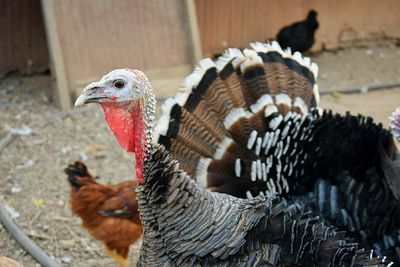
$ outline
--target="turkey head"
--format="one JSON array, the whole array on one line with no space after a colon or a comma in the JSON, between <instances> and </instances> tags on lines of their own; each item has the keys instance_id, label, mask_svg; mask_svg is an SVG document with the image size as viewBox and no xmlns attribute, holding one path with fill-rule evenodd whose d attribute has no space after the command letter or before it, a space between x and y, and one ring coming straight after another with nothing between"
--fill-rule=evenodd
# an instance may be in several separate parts
<instances>
[{"instance_id":1,"label":"turkey head","mask_svg":"<svg viewBox=\"0 0 400 267\"><path fill-rule=\"evenodd\" d=\"M89 103L98 103L102 106L106 120L113 132L120 145L129 152L134 152L136 161L136 174L139 181L143 183L142 171L147 149L152 141L152 129L154 125L154 120L155 98L147 78L141 71L128 69L118 69L112 71L104 76L98 81L87 85L76 101L74 106L79 106Z\"/></svg>"}]
</instances>

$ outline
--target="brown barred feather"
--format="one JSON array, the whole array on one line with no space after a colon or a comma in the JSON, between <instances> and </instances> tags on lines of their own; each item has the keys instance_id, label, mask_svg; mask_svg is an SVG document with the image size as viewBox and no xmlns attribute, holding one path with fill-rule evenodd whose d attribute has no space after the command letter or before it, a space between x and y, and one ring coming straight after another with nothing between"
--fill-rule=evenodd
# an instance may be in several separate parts
<instances>
[{"instance_id":1,"label":"brown barred feather","mask_svg":"<svg viewBox=\"0 0 400 267\"><path fill-rule=\"evenodd\" d=\"M242 52L238 50L229 50L215 63L208 59L201 61L193 74L188 77L184 84L188 97L186 101L176 100L181 108L178 114L176 108L167 109L159 123L164 130L160 131L160 143L170 143L171 154L180 161L183 167L191 176L196 177L207 186L214 188L230 188L226 193L233 189L235 179L239 179L252 183L264 179L264 190L280 193L285 187L285 181L281 180L280 173L284 171L273 168L267 169L268 165L284 164L276 161L271 153L287 153L283 145L276 141L279 134L281 122L286 118L290 111L304 115L316 103L313 90L316 78L309 62L284 52L274 44L252 44L253 50L247 49ZM275 182L269 181L259 173L268 171ZM278 134L264 137L265 132L278 130ZM285 169L285 172L295 172L296 170ZM177 135L165 134L171 131ZM240 171L240 178L234 171Z\"/></svg>"},{"instance_id":2,"label":"brown barred feather","mask_svg":"<svg viewBox=\"0 0 400 267\"><path fill-rule=\"evenodd\" d=\"M258 131L258 132L262 132L263 131L268 127L267 122L265 119L264 112L264 110L260 110L260 111L252 115L249 119L254 126L254 129Z\"/></svg>"},{"instance_id":3,"label":"brown barred feather","mask_svg":"<svg viewBox=\"0 0 400 267\"><path fill-rule=\"evenodd\" d=\"M186 171L186 172L191 174L191 173L195 174L196 172L196 168L199 161L202 156L201 154L189 147L178 139L172 139L169 147L167 147L170 151L175 151L175 158L179 163L181 168Z\"/></svg>"},{"instance_id":4,"label":"brown barred feather","mask_svg":"<svg viewBox=\"0 0 400 267\"><path fill-rule=\"evenodd\" d=\"M221 121L229 114L230 110L234 108L234 103L227 89L224 85L224 82L218 76L214 81L204 93L202 97L208 104L212 110L214 110L221 120ZM224 105L221 105L221 101L223 101Z\"/></svg>"},{"instance_id":5,"label":"brown barred feather","mask_svg":"<svg viewBox=\"0 0 400 267\"><path fill-rule=\"evenodd\" d=\"M196 109L190 114L195 114L196 117L207 129L212 136L219 141L223 141L222 140L228 133L223 124L220 118L217 113L213 110L205 100L200 100L196 106Z\"/></svg>"},{"instance_id":6,"label":"brown barred feather","mask_svg":"<svg viewBox=\"0 0 400 267\"><path fill-rule=\"evenodd\" d=\"M277 75L280 63L264 63L264 68L266 75L269 93L272 95L275 95L281 92L282 88L280 87L280 83L279 76Z\"/></svg>"},{"instance_id":7,"label":"brown barred feather","mask_svg":"<svg viewBox=\"0 0 400 267\"><path fill-rule=\"evenodd\" d=\"M240 157L251 159L255 159L257 158L253 151L249 150L245 147L242 146L235 142L232 142L226 149L224 154L223 157L224 160L228 160L233 161ZM214 161L217 161L215 158Z\"/></svg>"},{"instance_id":8,"label":"brown barred feather","mask_svg":"<svg viewBox=\"0 0 400 267\"><path fill-rule=\"evenodd\" d=\"M267 83L266 77L265 76L265 72L262 65L255 65L250 68L245 70L245 72L241 76L241 80L240 78L242 90L247 106L248 107L256 102L262 95L266 93L265 90Z\"/></svg>"},{"instance_id":9,"label":"brown barred feather","mask_svg":"<svg viewBox=\"0 0 400 267\"><path fill-rule=\"evenodd\" d=\"M235 108L242 107L244 107L246 104L243 93L239 77L236 72L232 71L231 74L226 77L221 77L222 80L224 85L232 100ZM231 68L233 68L232 64L228 64L225 68L225 70Z\"/></svg>"},{"instance_id":10,"label":"brown barred feather","mask_svg":"<svg viewBox=\"0 0 400 267\"><path fill-rule=\"evenodd\" d=\"M313 84L309 84L311 83L303 76L299 74L295 73L293 73L293 78L292 76L293 82L292 87L290 91L293 93L289 96L291 96L293 100L295 97L299 97L305 101L308 106L312 107L312 100L314 96L314 95L309 92L313 90Z\"/></svg>"},{"instance_id":11,"label":"brown barred feather","mask_svg":"<svg viewBox=\"0 0 400 267\"><path fill-rule=\"evenodd\" d=\"M247 147L247 141L251 133L255 128L255 126L250 119L242 117L238 119L237 119L234 124L229 127L228 130L232 137L236 142L238 144L243 147Z\"/></svg>"},{"instance_id":12,"label":"brown barred feather","mask_svg":"<svg viewBox=\"0 0 400 267\"><path fill-rule=\"evenodd\" d=\"M272 92L276 92L276 94L285 93L287 94L290 90L287 83L289 77L293 76L293 71L287 67L283 64L279 63L274 63L273 65L274 69L273 76L274 81L276 84L276 88L273 88Z\"/></svg>"},{"instance_id":13,"label":"brown barred feather","mask_svg":"<svg viewBox=\"0 0 400 267\"><path fill-rule=\"evenodd\" d=\"M198 119L196 115L191 113L184 109L182 109L181 114L181 120L179 125L179 129L177 139L184 143L199 153L205 156L212 157L216 148L220 141L212 135L213 131L211 131L209 126Z\"/></svg>"}]
</instances>

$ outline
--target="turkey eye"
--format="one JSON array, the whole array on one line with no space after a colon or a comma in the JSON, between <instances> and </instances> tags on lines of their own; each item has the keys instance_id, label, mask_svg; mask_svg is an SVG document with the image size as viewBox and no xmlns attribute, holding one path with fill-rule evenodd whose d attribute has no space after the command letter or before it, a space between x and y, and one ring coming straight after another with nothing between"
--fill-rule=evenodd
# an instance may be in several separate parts
<instances>
[{"instance_id":1,"label":"turkey eye","mask_svg":"<svg viewBox=\"0 0 400 267\"><path fill-rule=\"evenodd\" d=\"M114 87L118 89L120 89L124 87L125 86L125 82L122 80L115 80L113 83Z\"/></svg>"}]
</instances>

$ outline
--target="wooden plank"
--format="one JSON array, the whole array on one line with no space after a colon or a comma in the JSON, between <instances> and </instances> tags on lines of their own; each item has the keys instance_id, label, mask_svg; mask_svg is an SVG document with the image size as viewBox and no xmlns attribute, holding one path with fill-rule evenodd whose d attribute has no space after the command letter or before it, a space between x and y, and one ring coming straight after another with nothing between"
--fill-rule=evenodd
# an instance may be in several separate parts
<instances>
[{"instance_id":1,"label":"wooden plank","mask_svg":"<svg viewBox=\"0 0 400 267\"><path fill-rule=\"evenodd\" d=\"M194 64L199 60L202 58L202 53L201 40L199 31L198 26L198 22L196 12L196 8L194 0L187 0L186 2L188 21L189 22L191 39L193 54L193 62Z\"/></svg>"},{"instance_id":2,"label":"wooden plank","mask_svg":"<svg viewBox=\"0 0 400 267\"><path fill-rule=\"evenodd\" d=\"M126 67L150 70L190 64L192 60L189 26L186 20L185 0L178 0L162 1L156 0L136 1L126 0L113 1L105 0L89 1L71 0L67 1L53 0L54 7L63 55L68 78L71 83L98 76L116 68Z\"/></svg>"},{"instance_id":3,"label":"wooden plank","mask_svg":"<svg viewBox=\"0 0 400 267\"><path fill-rule=\"evenodd\" d=\"M0 41L0 78L9 72L17 70L24 74L29 74L46 71L49 67L49 59L42 14L40 6L40 0L0 0L0 14L0 36L2 36L2 41Z\"/></svg>"},{"instance_id":4,"label":"wooden plank","mask_svg":"<svg viewBox=\"0 0 400 267\"><path fill-rule=\"evenodd\" d=\"M42 0L42 7L45 20L46 30L47 35L48 45L50 49L51 60L52 74L56 78L57 100L59 106L63 109L67 109L72 106L71 99L65 66L64 65L63 52L61 47L60 38L57 27L57 22L54 11L54 4L53 0Z\"/></svg>"}]
</instances>

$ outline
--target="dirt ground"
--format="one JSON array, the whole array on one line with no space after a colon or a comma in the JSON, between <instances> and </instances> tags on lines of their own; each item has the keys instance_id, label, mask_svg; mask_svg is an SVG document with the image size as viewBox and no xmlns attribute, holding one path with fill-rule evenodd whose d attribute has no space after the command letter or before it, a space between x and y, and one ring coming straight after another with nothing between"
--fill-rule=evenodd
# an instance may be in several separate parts
<instances>
[{"instance_id":1,"label":"dirt ground","mask_svg":"<svg viewBox=\"0 0 400 267\"><path fill-rule=\"evenodd\" d=\"M50 78L46 76L22 77L13 75L0 82L0 140L11 130L26 134L19 137L3 150L0 155L0 200L7 208L17 224L45 251L64 266L114 266L114 262L103 254L101 243L92 239L80 226L80 219L72 215L69 208L68 184L63 169L70 163L77 159L82 159L90 168L94 174L100 176L100 181L106 183L116 182L132 177L134 170L131 156L120 149L104 120L101 110L96 106L90 106L61 113L55 106L53 93L50 88ZM359 87L365 93L347 94L337 93L322 95L320 105L341 113L349 110L355 113L370 115L387 127L390 114L400 103L400 87L375 91L367 91L368 86L384 83L400 81L400 48L393 46L383 47L355 48L334 52L323 52L312 57L319 65L320 74L319 81L321 91ZM23 263L25 267L39 266L11 237L0 223L0 256L7 256ZM135 261L140 244L131 248L130 260L132 266ZM156 89L159 96L172 95L175 92L164 92L161 87Z\"/></svg>"}]
</instances>

